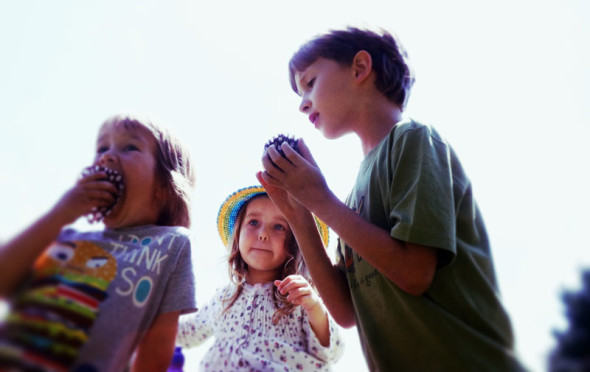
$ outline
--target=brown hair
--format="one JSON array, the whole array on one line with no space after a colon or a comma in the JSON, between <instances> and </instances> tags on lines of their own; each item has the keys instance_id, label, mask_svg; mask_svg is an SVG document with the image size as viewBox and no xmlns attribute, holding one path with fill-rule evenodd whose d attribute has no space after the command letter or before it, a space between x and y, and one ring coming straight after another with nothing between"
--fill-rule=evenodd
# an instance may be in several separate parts
<instances>
[{"instance_id":1,"label":"brown hair","mask_svg":"<svg viewBox=\"0 0 590 372\"><path fill-rule=\"evenodd\" d=\"M191 222L190 212L192 193L195 182L195 175L189 151L185 145L167 129L158 125L147 119L127 114L118 114L107 119L103 124L110 123L119 123L130 129L140 127L147 129L154 137L157 147L155 156L156 160L156 176L164 190L166 198L156 224L163 226L182 226L188 228Z\"/></svg>"},{"instance_id":2,"label":"brown hair","mask_svg":"<svg viewBox=\"0 0 590 372\"><path fill-rule=\"evenodd\" d=\"M241 227L248 204L253 200L259 197L269 197L264 193L251 198L241 207L237 217L229 244L230 253L228 259L230 280L236 287L232 295L224 299L225 306L224 311L226 311L232 306L242 293L248 270L248 265L242 258L239 249L239 238ZM282 268L278 273L276 279L281 280L290 275L302 275L311 285L312 283L300 250L292 232L286 241L288 257ZM292 313L295 309L295 305L287 301L285 296L281 295L275 286L273 292L274 303L277 309L274 313L272 319L273 323L276 324L280 316Z\"/></svg>"},{"instance_id":3,"label":"brown hair","mask_svg":"<svg viewBox=\"0 0 590 372\"><path fill-rule=\"evenodd\" d=\"M376 32L349 27L343 30L333 30L325 34L318 36L302 45L292 57L289 63L289 73L292 89L299 94L295 80L295 73L303 71L319 58L329 59L343 65L350 66L355 55L360 51L365 51L370 54L372 61L372 68L376 75L375 84L377 89L383 93L388 99L398 104L402 110L408 99L411 88L415 80L414 73L409 64L407 52L397 37L386 31L382 30L380 34Z\"/></svg>"}]
</instances>

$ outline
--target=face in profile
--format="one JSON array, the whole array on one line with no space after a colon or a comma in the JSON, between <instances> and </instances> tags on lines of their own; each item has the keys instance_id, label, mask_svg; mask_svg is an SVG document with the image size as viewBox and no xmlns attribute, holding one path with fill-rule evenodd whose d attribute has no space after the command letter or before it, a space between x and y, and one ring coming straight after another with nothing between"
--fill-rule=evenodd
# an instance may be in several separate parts
<instances>
[{"instance_id":1,"label":"face in profile","mask_svg":"<svg viewBox=\"0 0 590 372\"><path fill-rule=\"evenodd\" d=\"M355 82L353 69L328 59L319 58L303 71L294 73L299 96L301 96L300 111L308 116L311 123L327 138L337 138L351 131L347 123L354 119L354 108L358 106L358 97L354 94Z\"/></svg>"}]
</instances>

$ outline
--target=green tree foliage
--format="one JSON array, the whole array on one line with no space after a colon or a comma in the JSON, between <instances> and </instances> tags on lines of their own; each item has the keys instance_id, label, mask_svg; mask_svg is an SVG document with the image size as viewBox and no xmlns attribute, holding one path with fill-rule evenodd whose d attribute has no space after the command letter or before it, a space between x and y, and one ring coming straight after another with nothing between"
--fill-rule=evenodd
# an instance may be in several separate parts
<instances>
[{"instance_id":1,"label":"green tree foliage","mask_svg":"<svg viewBox=\"0 0 590 372\"><path fill-rule=\"evenodd\" d=\"M562 298L566 308L565 313L570 326L563 332L554 331L554 335L557 340L557 344L555 348L549 356L549 372L590 372L590 268L582 272L582 286L580 290L576 292L572 291L563 291Z\"/></svg>"}]
</instances>

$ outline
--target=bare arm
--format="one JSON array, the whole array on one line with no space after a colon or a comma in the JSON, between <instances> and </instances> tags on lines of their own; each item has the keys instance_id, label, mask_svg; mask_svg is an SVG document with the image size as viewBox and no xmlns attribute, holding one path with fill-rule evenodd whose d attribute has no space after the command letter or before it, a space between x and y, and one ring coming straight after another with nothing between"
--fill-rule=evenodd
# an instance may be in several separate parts
<instances>
[{"instance_id":1,"label":"bare arm","mask_svg":"<svg viewBox=\"0 0 590 372\"><path fill-rule=\"evenodd\" d=\"M329 327L328 314L316 292L305 278L299 275L291 275L282 280L276 280L274 283L282 294L287 296L287 300L296 305L301 305L307 314L311 328L318 339L321 345L325 347L329 346L330 336L330 331Z\"/></svg>"},{"instance_id":2,"label":"bare arm","mask_svg":"<svg viewBox=\"0 0 590 372\"><path fill-rule=\"evenodd\" d=\"M64 194L57 204L22 232L0 247L0 297L8 296L16 287L29 271L37 257L55 240L63 227L90 211L92 207L99 205L107 205L113 201L113 193L117 191L112 184L106 181L99 181L105 174L98 173L82 179L71 189Z\"/></svg>"},{"instance_id":3,"label":"bare arm","mask_svg":"<svg viewBox=\"0 0 590 372\"><path fill-rule=\"evenodd\" d=\"M366 221L333 196L333 200L327 200L317 207L316 215L320 216L344 241L373 266L404 291L412 295L420 295L426 291L432 282L436 268L436 252L434 248L404 242L391 237L388 232Z\"/></svg>"},{"instance_id":4,"label":"bare arm","mask_svg":"<svg viewBox=\"0 0 590 372\"><path fill-rule=\"evenodd\" d=\"M265 154L263 158L263 165L266 171L262 176L270 185L284 189L298 201L331 227L333 231L360 255L401 289L412 295L420 295L429 288L435 273L437 261L435 248L408 243L392 238L387 231L367 222L338 199L327 186L324 178L304 142L300 140L299 147L303 157L297 153L287 144L283 144L282 148L288 159L283 158L274 147L270 146L267 152L275 167Z\"/></svg>"},{"instance_id":5,"label":"bare arm","mask_svg":"<svg viewBox=\"0 0 590 372\"><path fill-rule=\"evenodd\" d=\"M152 324L150 328L143 337L137 348L132 367L132 372L149 371L166 371L170 364L173 356L178 323L178 319L180 315L180 311L162 313L158 315Z\"/></svg>"},{"instance_id":6,"label":"bare arm","mask_svg":"<svg viewBox=\"0 0 590 372\"><path fill-rule=\"evenodd\" d=\"M310 274L323 301L333 318L340 326L348 328L355 325L355 313L347 281L344 275L337 267L333 265L320 238L315 222L311 213L298 202L288 195L283 189L269 185L263 179L261 174L256 175L271 199L287 219L303 255Z\"/></svg>"}]
</instances>

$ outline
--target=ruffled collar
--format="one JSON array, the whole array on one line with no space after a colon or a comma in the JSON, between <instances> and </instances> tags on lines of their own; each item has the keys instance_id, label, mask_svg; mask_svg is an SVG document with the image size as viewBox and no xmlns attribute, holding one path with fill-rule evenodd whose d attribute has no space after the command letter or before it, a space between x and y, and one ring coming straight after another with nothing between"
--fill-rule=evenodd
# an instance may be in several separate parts
<instances>
[{"instance_id":1,"label":"ruffled collar","mask_svg":"<svg viewBox=\"0 0 590 372\"><path fill-rule=\"evenodd\" d=\"M271 290L274 285L271 281L266 283L258 283L254 284L244 283L243 285L244 291L244 293L248 294L252 294L265 292Z\"/></svg>"}]
</instances>

